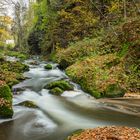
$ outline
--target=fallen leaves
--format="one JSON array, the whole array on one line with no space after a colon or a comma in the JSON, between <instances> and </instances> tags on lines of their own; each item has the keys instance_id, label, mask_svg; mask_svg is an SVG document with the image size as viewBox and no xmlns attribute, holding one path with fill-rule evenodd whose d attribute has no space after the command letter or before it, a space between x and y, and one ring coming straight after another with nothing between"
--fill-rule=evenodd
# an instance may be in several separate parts
<instances>
[{"instance_id":1,"label":"fallen leaves","mask_svg":"<svg viewBox=\"0 0 140 140\"><path fill-rule=\"evenodd\" d=\"M88 129L84 131L80 134L76 134L70 137L68 137L68 140L140 140L140 130L136 128L122 127L112 126L108 127L110 126L106 127L100 127L93 129Z\"/></svg>"}]
</instances>

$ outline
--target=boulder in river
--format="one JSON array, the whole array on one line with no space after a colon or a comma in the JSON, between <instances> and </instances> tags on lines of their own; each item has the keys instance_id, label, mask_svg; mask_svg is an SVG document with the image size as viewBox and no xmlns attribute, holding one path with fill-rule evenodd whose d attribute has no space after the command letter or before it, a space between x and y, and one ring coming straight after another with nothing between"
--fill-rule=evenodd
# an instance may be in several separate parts
<instances>
[{"instance_id":1,"label":"boulder in river","mask_svg":"<svg viewBox=\"0 0 140 140\"><path fill-rule=\"evenodd\" d=\"M50 93L56 95L60 95L64 92L61 88L57 87L56 87L52 89L51 88Z\"/></svg>"},{"instance_id":2,"label":"boulder in river","mask_svg":"<svg viewBox=\"0 0 140 140\"><path fill-rule=\"evenodd\" d=\"M24 106L30 108L38 108L38 106L32 101L25 101L20 103L17 105Z\"/></svg>"},{"instance_id":3,"label":"boulder in river","mask_svg":"<svg viewBox=\"0 0 140 140\"><path fill-rule=\"evenodd\" d=\"M50 93L57 95L59 95L63 93L63 91L69 90L73 90L73 85L68 82L69 81L61 80L57 80L59 81L55 81L50 83L45 87L48 89L50 89Z\"/></svg>"},{"instance_id":4,"label":"boulder in river","mask_svg":"<svg viewBox=\"0 0 140 140\"><path fill-rule=\"evenodd\" d=\"M48 64L43 67L48 70L49 70L53 68L51 64Z\"/></svg>"}]
</instances>

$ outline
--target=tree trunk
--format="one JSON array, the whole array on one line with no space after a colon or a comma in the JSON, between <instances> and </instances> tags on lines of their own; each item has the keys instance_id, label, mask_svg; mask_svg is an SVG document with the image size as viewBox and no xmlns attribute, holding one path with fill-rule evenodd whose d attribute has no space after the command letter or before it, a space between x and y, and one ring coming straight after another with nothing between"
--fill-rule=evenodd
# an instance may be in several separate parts
<instances>
[{"instance_id":1,"label":"tree trunk","mask_svg":"<svg viewBox=\"0 0 140 140\"><path fill-rule=\"evenodd\" d=\"M103 16L105 13L105 4L104 0L100 0L100 10L102 14L100 14L100 20L104 19L104 16Z\"/></svg>"},{"instance_id":2,"label":"tree trunk","mask_svg":"<svg viewBox=\"0 0 140 140\"><path fill-rule=\"evenodd\" d=\"M126 0L123 0L124 13L124 18L126 21L127 16L126 7Z\"/></svg>"}]
</instances>

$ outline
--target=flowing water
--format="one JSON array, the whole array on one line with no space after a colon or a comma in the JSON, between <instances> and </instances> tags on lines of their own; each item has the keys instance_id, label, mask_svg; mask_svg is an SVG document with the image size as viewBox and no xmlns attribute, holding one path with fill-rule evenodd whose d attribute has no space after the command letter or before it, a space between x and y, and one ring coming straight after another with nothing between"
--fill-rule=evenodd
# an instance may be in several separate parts
<instances>
[{"instance_id":1,"label":"flowing water","mask_svg":"<svg viewBox=\"0 0 140 140\"><path fill-rule=\"evenodd\" d=\"M0 119L0 140L63 140L72 132L78 129L91 128L100 126L117 125L123 125L127 126L140 128L140 107L138 99L105 99L97 100L85 93L80 88L77 84L73 83L74 87L74 91L66 91L60 96L56 96L49 94L49 91L44 87L49 83L56 80L63 79L69 80L65 73L59 69L58 69L56 64L53 64L53 70L45 70L44 68L45 62L38 61L38 65L31 65L30 63L35 60L29 60L24 62L30 66L29 72L25 72L24 74L28 79L13 87L14 96L13 101L14 115L12 119ZM20 103L27 100L32 101L39 107L33 109L17 105Z\"/></svg>"}]
</instances>

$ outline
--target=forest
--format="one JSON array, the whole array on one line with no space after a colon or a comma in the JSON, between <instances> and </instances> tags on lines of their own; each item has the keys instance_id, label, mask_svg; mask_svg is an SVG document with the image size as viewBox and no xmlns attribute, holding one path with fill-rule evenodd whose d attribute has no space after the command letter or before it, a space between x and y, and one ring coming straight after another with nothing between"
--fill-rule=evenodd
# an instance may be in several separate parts
<instances>
[{"instance_id":1,"label":"forest","mask_svg":"<svg viewBox=\"0 0 140 140\"><path fill-rule=\"evenodd\" d=\"M140 116L140 23L140 0L0 0L0 140L33 140L102 140L140 140L140 126L139 122Z\"/></svg>"}]
</instances>

